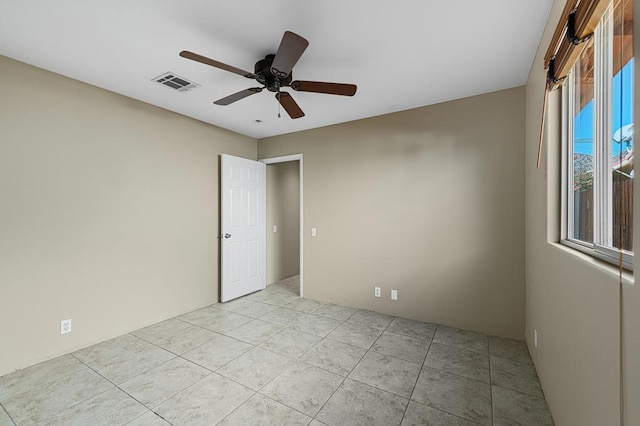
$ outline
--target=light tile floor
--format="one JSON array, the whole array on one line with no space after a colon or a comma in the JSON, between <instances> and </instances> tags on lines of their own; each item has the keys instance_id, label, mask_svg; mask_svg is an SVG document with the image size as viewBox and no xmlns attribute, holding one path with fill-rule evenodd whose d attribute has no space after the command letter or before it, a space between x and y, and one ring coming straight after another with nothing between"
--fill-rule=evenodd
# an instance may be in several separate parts
<instances>
[{"instance_id":1,"label":"light tile floor","mask_svg":"<svg viewBox=\"0 0 640 426\"><path fill-rule=\"evenodd\" d=\"M537 376L524 343L376 313L296 297L298 280L294 277L232 302L209 306L46 362L0 377L0 426L45 425L111 426L222 425L310 425L314 426L377 425L553 425Z\"/></svg>"}]
</instances>

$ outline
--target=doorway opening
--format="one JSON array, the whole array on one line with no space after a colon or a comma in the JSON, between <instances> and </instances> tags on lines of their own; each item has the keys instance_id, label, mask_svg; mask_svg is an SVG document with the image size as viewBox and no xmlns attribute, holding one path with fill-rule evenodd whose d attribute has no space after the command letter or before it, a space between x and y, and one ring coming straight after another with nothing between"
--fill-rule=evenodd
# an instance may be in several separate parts
<instances>
[{"instance_id":1,"label":"doorway opening","mask_svg":"<svg viewBox=\"0 0 640 426\"><path fill-rule=\"evenodd\" d=\"M303 297L303 228L303 154L296 154L281 157L267 158L259 161L267 165L266 182L267 186L266 227L267 236L266 265L267 285L278 283L289 286L293 285L297 287L297 293L299 297Z\"/></svg>"}]
</instances>

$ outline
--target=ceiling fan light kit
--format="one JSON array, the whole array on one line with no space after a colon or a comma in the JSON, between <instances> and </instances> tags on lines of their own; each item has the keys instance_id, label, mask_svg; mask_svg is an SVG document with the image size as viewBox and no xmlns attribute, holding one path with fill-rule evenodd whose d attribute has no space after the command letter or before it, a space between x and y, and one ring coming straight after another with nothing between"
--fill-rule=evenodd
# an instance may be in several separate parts
<instances>
[{"instance_id":1,"label":"ceiling fan light kit","mask_svg":"<svg viewBox=\"0 0 640 426\"><path fill-rule=\"evenodd\" d=\"M292 70L309 44L306 39L287 30L284 34L276 54L270 54L255 63L253 73L244 70L200 55L189 51L180 52L181 57L215 67L250 79L254 79L264 86L245 89L215 101L216 105L225 106L267 89L275 94L276 99L292 119L302 118L305 114L289 93L280 89L288 87L295 91L319 93L346 96L354 96L357 90L357 86L352 84L321 82L313 81L293 80Z\"/></svg>"}]
</instances>

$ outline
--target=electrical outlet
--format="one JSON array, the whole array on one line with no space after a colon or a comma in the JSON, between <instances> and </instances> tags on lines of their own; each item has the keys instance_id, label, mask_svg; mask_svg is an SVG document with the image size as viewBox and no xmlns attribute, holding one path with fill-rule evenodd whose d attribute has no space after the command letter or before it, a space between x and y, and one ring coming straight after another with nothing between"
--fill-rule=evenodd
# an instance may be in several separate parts
<instances>
[{"instance_id":1,"label":"electrical outlet","mask_svg":"<svg viewBox=\"0 0 640 426\"><path fill-rule=\"evenodd\" d=\"M277 233L277 225L273 225L273 233Z\"/></svg>"},{"instance_id":2,"label":"electrical outlet","mask_svg":"<svg viewBox=\"0 0 640 426\"><path fill-rule=\"evenodd\" d=\"M394 301L398 300L398 294L397 290L391 290L391 300L395 300Z\"/></svg>"},{"instance_id":3,"label":"electrical outlet","mask_svg":"<svg viewBox=\"0 0 640 426\"><path fill-rule=\"evenodd\" d=\"M534 328L533 333L534 347L537 348L538 346L538 336L536 328L535 330Z\"/></svg>"},{"instance_id":4,"label":"electrical outlet","mask_svg":"<svg viewBox=\"0 0 640 426\"><path fill-rule=\"evenodd\" d=\"M315 228L311 228L311 235L312 237L316 237L317 235L317 229Z\"/></svg>"},{"instance_id":5,"label":"electrical outlet","mask_svg":"<svg viewBox=\"0 0 640 426\"><path fill-rule=\"evenodd\" d=\"M72 331L72 320L70 319L66 319L68 320L62 320L60 324L60 334L64 334L69 333Z\"/></svg>"},{"instance_id":6,"label":"electrical outlet","mask_svg":"<svg viewBox=\"0 0 640 426\"><path fill-rule=\"evenodd\" d=\"M379 287L375 287L374 289L374 293L375 297L381 297L381 288Z\"/></svg>"}]
</instances>

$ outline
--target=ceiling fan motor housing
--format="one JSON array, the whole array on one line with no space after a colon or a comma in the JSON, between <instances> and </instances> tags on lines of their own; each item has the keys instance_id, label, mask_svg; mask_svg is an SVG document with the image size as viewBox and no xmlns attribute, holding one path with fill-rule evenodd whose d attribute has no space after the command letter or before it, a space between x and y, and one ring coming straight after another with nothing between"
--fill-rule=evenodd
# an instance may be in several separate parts
<instances>
[{"instance_id":1,"label":"ceiling fan motor housing","mask_svg":"<svg viewBox=\"0 0 640 426\"><path fill-rule=\"evenodd\" d=\"M268 90L272 92L278 92L279 88L290 85L292 78L292 71L286 78L279 78L273 75L271 71L271 67L276 54L269 54L263 59L257 62L254 67L254 73L257 77L257 81L265 85Z\"/></svg>"}]
</instances>

